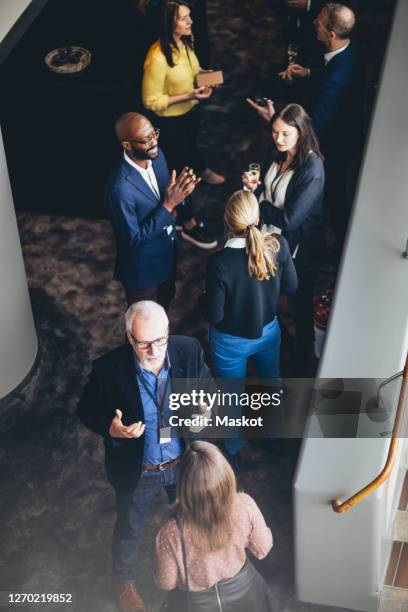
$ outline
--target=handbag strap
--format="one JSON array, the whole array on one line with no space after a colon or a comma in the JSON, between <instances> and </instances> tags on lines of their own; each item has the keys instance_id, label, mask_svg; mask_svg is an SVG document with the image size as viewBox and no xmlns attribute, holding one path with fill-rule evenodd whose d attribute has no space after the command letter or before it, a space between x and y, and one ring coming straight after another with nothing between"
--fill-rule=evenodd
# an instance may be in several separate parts
<instances>
[{"instance_id":1,"label":"handbag strap","mask_svg":"<svg viewBox=\"0 0 408 612\"><path fill-rule=\"evenodd\" d=\"M189 583L188 578L188 574L187 557L184 539L181 526L178 517L175 518L180 537L182 549L183 562L185 575L185 582L187 602L188 612L192 612Z\"/></svg>"}]
</instances>

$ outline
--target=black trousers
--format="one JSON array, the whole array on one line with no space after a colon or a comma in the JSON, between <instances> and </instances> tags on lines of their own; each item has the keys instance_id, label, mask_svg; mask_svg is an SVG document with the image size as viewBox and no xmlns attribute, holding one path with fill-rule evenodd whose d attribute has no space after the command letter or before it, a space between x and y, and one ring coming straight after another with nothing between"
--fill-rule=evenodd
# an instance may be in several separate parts
<instances>
[{"instance_id":1,"label":"black trousers","mask_svg":"<svg viewBox=\"0 0 408 612\"><path fill-rule=\"evenodd\" d=\"M356 147L353 158L344 153L335 154L333 152L325 154L325 173L326 177L325 186L325 204L329 213L334 229L336 240L336 246L339 253L341 252L347 231L352 209L357 184L360 170L362 156L360 147Z\"/></svg>"},{"instance_id":2,"label":"black trousers","mask_svg":"<svg viewBox=\"0 0 408 612\"><path fill-rule=\"evenodd\" d=\"M161 305L167 312L171 302L175 295L176 265L175 264L172 273L168 279L159 284L147 288L129 287L124 286L126 297L128 307L135 302L143 300L149 300L154 301Z\"/></svg>"},{"instance_id":3,"label":"black trousers","mask_svg":"<svg viewBox=\"0 0 408 612\"><path fill-rule=\"evenodd\" d=\"M295 350L295 368L301 369L307 364L313 343L314 336L313 319L313 294L316 278L316 270L312 267L303 268L302 266L296 265L296 258L295 265L298 276L298 289L293 299L293 304L295 312L296 341Z\"/></svg>"},{"instance_id":4,"label":"black trousers","mask_svg":"<svg viewBox=\"0 0 408 612\"><path fill-rule=\"evenodd\" d=\"M206 167L204 160L198 149L197 144L200 116L200 110L196 107L186 114L176 117L163 117L155 116L154 121L157 127L161 129L160 136L160 146L164 152L170 173L174 168L178 174L185 166L192 167L197 174L201 173Z\"/></svg>"},{"instance_id":5,"label":"black trousers","mask_svg":"<svg viewBox=\"0 0 408 612\"><path fill-rule=\"evenodd\" d=\"M164 152L170 173L174 168L178 174L185 166L192 167L197 174L201 173L206 167L204 160L197 147L197 142L200 117L200 112L198 108L195 108L184 115L177 117L158 117L154 119L157 126L161 129L160 138L160 146ZM176 208L177 216L177 223L182 225L193 217L192 202L189 196L184 202Z\"/></svg>"},{"instance_id":6,"label":"black trousers","mask_svg":"<svg viewBox=\"0 0 408 612\"><path fill-rule=\"evenodd\" d=\"M326 159L325 166L326 179L325 184L325 203L330 216L334 231L336 240L336 249L341 252L344 242L351 210L350 194L347 189L348 175L348 169L344 161L334 159L328 156Z\"/></svg>"}]
</instances>

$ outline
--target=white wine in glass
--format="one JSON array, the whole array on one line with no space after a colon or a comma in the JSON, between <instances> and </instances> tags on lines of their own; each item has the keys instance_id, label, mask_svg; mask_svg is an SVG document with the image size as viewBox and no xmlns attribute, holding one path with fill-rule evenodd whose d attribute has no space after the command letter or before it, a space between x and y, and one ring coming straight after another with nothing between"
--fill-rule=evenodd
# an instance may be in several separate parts
<instances>
[{"instance_id":1,"label":"white wine in glass","mask_svg":"<svg viewBox=\"0 0 408 612\"><path fill-rule=\"evenodd\" d=\"M255 191L257 187L260 176L260 164L256 163L250 163L248 170L244 174L246 178L246 181L243 186L243 191Z\"/></svg>"},{"instance_id":2,"label":"white wine in glass","mask_svg":"<svg viewBox=\"0 0 408 612\"><path fill-rule=\"evenodd\" d=\"M259 179L260 177L260 164L256 163L253 163L249 164L249 172L248 170L249 179L252 190L254 190L257 188Z\"/></svg>"},{"instance_id":3,"label":"white wine in glass","mask_svg":"<svg viewBox=\"0 0 408 612\"><path fill-rule=\"evenodd\" d=\"M299 49L299 45L291 43L288 46L287 52L288 56L288 62L289 66L295 64L298 56Z\"/></svg>"}]
</instances>

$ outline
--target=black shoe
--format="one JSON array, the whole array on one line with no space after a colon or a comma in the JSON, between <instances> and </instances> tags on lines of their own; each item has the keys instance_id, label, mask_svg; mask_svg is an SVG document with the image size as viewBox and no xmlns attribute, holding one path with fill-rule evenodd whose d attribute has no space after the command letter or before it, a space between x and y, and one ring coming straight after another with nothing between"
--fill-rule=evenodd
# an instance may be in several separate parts
<instances>
[{"instance_id":1,"label":"black shoe","mask_svg":"<svg viewBox=\"0 0 408 612\"><path fill-rule=\"evenodd\" d=\"M200 248L208 250L215 248L218 244L217 240L208 234L203 222L199 222L197 225L190 229L183 228L181 235L183 239L190 242Z\"/></svg>"}]
</instances>

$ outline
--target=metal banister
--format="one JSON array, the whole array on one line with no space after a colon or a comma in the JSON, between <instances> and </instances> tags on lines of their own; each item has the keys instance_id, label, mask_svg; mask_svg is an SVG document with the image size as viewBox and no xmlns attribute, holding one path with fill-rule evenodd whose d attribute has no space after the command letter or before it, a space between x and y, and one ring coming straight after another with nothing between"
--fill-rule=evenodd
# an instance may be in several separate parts
<instances>
[{"instance_id":1,"label":"metal banister","mask_svg":"<svg viewBox=\"0 0 408 612\"><path fill-rule=\"evenodd\" d=\"M367 485L344 502L337 499L331 501L332 509L337 513L342 513L346 512L359 503L380 486L389 476L394 465L399 442L399 435L401 427L403 421L404 407L407 400L408 392L408 354L403 372L403 376L396 414L390 445L385 466L379 475Z\"/></svg>"}]
</instances>

